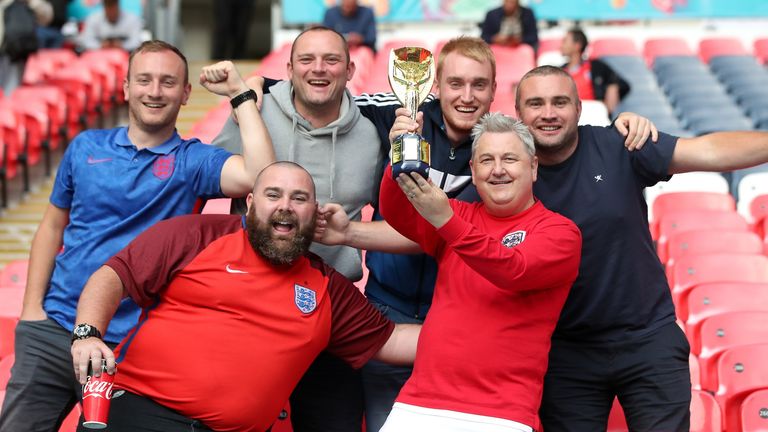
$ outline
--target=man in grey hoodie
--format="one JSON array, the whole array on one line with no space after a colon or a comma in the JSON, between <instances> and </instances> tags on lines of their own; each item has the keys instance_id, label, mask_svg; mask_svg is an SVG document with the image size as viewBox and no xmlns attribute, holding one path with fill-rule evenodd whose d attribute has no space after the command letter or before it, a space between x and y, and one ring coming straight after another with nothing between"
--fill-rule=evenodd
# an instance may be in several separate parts
<instances>
[{"instance_id":1,"label":"man in grey hoodie","mask_svg":"<svg viewBox=\"0 0 768 432\"><path fill-rule=\"evenodd\" d=\"M317 190L317 199L320 204L332 202L341 204L352 219L360 221L362 208L376 198L387 149L382 147L375 126L362 116L345 84L354 76L355 66L350 60L348 47L343 36L328 28L316 27L304 31L295 39L287 69L290 80L281 82L269 88L269 93L264 95L261 113L272 139L277 160L293 161L307 169L313 177ZM296 432L318 431L329 432L360 432L362 420L362 389L358 374L340 360L327 354L322 354L309 370L291 397L292 425ZM361 251L347 246L329 246L313 243L310 249L352 281L362 278ZM238 125L230 118L212 144L237 152L241 146Z\"/></svg>"}]
</instances>

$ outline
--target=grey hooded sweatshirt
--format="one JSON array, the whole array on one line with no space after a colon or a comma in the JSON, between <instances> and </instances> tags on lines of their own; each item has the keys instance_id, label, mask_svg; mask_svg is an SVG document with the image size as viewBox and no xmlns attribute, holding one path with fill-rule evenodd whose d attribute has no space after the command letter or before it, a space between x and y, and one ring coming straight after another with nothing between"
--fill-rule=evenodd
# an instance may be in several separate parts
<instances>
[{"instance_id":1,"label":"grey hooded sweatshirt","mask_svg":"<svg viewBox=\"0 0 768 432\"><path fill-rule=\"evenodd\" d=\"M362 207L376 199L383 169L383 162L387 149L382 149L375 126L361 114L348 90L344 92L339 118L325 127L315 128L296 111L293 102L293 88L290 81L282 81L269 88L270 93L264 95L261 114L272 139L277 161L293 161L305 168L312 176L316 186L317 201L321 204L331 202L341 204L352 221L360 221ZM324 261L353 281L362 278L361 254L359 250L345 246L329 246L313 243L310 250L322 257ZM238 128L234 121L230 118L212 144L225 148L234 153L241 153L242 145Z\"/></svg>"}]
</instances>

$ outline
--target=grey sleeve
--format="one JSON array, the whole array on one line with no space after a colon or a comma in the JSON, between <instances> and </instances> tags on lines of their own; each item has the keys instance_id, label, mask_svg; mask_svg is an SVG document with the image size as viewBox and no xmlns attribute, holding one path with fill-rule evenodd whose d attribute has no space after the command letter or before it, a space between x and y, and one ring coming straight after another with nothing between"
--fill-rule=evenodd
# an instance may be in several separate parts
<instances>
[{"instance_id":1,"label":"grey sleeve","mask_svg":"<svg viewBox=\"0 0 768 432\"><path fill-rule=\"evenodd\" d=\"M242 144L239 127L233 120L232 116L229 116L219 134L216 136L211 144L224 149L234 154L242 154Z\"/></svg>"}]
</instances>

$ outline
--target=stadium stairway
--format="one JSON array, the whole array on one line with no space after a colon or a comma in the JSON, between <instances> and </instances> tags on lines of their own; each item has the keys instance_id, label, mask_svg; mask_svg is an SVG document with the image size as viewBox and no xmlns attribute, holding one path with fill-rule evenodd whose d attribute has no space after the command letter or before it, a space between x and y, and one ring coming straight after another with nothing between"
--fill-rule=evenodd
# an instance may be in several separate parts
<instances>
[{"instance_id":1,"label":"stadium stairway","mask_svg":"<svg viewBox=\"0 0 768 432\"><path fill-rule=\"evenodd\" d=\"M0 270L10 261L28 258L32 238L41 220L48 201L53 183L53 177L46 179L42 173L33 173L33 186L31 192L20 198L20 194L14 195L8 208L0 211ZM198 80L199 73L202 67L209 63L205 61L191 61L190 66L190 80L192 84L192 94L188 104L182 108L177 124L178 131L183 136L188 133L196 121L200 119L211 109L217 106L222 98L210 93L199 85ZM238 69L243 76L247 76L258 67L260 61L250 60L235 62ZM127 121L127 110L124 106L119 123L124 125ZM63 150L58 150L55 155L54 163L58 163Z\"/></svg>"}]
</instances>

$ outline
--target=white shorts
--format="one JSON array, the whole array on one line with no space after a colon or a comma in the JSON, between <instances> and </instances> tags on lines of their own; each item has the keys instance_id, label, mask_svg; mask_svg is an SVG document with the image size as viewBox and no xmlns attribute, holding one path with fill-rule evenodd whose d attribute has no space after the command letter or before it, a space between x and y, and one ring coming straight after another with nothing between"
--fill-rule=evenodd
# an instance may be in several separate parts
<instances>
[{"instance_id":1,"label":"white shorts","mask_svg":"<svg viewBox=\"0 0 768 432\"><path fill-rule=\"evenodd\" d=\"M427 408L396 402L380 432L418 432L429 431L452 432L533 432L532 427L510 420L486 416L470 414L454 411Z\"/></svg>"}]
</instances>

